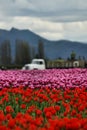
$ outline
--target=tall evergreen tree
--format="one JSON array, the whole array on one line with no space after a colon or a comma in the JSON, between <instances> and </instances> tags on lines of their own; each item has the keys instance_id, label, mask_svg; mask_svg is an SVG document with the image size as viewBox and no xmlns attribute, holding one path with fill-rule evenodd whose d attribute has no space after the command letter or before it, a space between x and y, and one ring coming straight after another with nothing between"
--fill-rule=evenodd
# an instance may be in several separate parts
<instances>
[{"instance_id":1,"label":"tall evergreen tree","mask_svg":"<svg viewBox=\"0 0 87 130\"><path fill-rule=\"evenodd\" d=\"M43 58L44 59L45 58L44 51L44 44L42 40L39 40L38 47L38 54L39 58Z\"/></svg>"},{"instance_id":2,"label":"tall evergreen tree","mask_svg":"<svg viewBox=\"0 0 87 130\"><path fill-rule=\"evenodd\" d=\"M32 45L31 52L32 53L31 56L33 60L35 57L35 49Z\"/></svg>"},{"instance_id":3,"label":"tall evergreen tree","mask_svg":"<svg viewBox=\"0 0 87 130\"><path fill-rule=\"evenodd\" d=\"M71 60L76 60L76 53L73 51L72 50L71 56Z\"/></svg>"},{"instance_id":4,"label":"tall evergreen tree","mask_svg":"<svg viewBox=\"0 0 87 130\"><path fill-rule=\"evenodd\" d=\"M11 48L10 41L8 40L4 40L1 45L0 47L1 53L0 51L1 58L0 56L1 62L1 64L4 65L10 65L11 63Z\"/></svg>"},{"instance_id":5,"label":"tall evergreen tree","mask_svg":"<svg viewBox=\"0 0 87 130\"><path fill-rule=\"evenodd\" d=\"M15 63L18 64L25 64L31 62L31 50L29 45L26 41L20 40L16 40L16 45L15 58Z\"/></svg>"}]
</instances>

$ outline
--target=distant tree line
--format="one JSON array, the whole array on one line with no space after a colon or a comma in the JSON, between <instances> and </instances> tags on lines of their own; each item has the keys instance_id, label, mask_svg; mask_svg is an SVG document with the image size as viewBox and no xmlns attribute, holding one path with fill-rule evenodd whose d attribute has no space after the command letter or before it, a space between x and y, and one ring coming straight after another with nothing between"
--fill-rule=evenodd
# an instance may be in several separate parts
<instances>
[{"instance_id":1,"label":"distant tree line","mask_svg":"<svg viewBox=\"0 0 87 130\"><path fill-rule=\"evenodd\" d=\"M30 63L33 58L41 58L45 59L44 49L44 45L43 41L39 40L38 42L37 51L36 53L35 47L31 46L27 41L17 39L15 42L15 48L14 61L13 58L12 53L10 40L5 40L1 43L0 44L0 66L9 66L14 64L15 65L21 65L21 66L27 63Z\"/></svg>"}]
</instances>

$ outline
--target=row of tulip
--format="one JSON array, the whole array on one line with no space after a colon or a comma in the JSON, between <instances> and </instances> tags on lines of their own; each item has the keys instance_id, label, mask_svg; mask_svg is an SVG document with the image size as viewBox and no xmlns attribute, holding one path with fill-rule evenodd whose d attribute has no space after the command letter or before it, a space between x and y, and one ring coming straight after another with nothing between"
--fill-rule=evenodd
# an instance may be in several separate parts
<instances>
[{"instance_id":1,"label":"row of tulip","mask_svg":"<svg viewBox=\"0 0 87 130\"><path fill-rule=\"evenodd\" d=\"M49 88L47 87L38 89L38 88L33 89L26 87L25 88L21 86L17 88L3 88L0 92L0 130L87 130L87 90L85 87L83 88L66 89L66 90L61 89L57 89Z\"/></svg>"},{"instance_id":2,"label":"row of tulip","mask_svg":"<svg viewBox=\"0 0 87 130\"><path fill-rule=\"evenodd\" d=\"M8 87L12 86L13 87L17 87L21 85L23 86L27 86L31 88L39 88L47 86L50 88L62 88L66 89L64 88L79 87L87 87L87 69L50 69L48 70L31 70L27 71L17 70L9 71L11 70L3 71L1 69L0 74L0 88L2 89L4 87Z\"/></svg>"}]
</instances>

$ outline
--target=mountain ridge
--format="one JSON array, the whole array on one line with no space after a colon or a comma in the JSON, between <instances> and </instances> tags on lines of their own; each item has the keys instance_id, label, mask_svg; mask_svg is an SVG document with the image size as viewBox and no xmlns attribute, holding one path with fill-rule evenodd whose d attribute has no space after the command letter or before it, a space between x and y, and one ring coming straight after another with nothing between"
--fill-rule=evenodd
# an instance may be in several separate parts
<instances>
[{"instance_id":1,"label":"mountain ridge","mask_svg":"<svg viewBox=\"0 0 87 130\"><path fill-rule=\"evenodd\" d=\"M0 43L1 43L5 40L10 40L12 51L12 52L14 56L15 46L15 42L17 39L22 40L24 40L28 42L30 46L36 47L34 48L37 50L39 40L43 40L42 41L44 44L45 56L50 59L55 59L59 57L64 58L68 58L73 50L76 53L77 57L81 56L81 57L85 56L83 57L87 57L87 44L83 42L74 41L66 40L60 39L62 40L49 40L42 37L35 33L30 30L26 29L19 29L12 27L10 30L0 29Z\"/></svg>"}]
</instances>

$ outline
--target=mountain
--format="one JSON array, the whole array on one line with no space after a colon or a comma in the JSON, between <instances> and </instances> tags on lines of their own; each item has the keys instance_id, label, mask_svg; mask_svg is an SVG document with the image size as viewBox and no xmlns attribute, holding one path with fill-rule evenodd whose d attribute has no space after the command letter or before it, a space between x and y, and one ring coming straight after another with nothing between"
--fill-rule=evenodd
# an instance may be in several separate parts
<instances>
[{"instance_id":1,"label":"mountain","mask_svg":"<svg viewBox=\"0 0 87 130\"><path fill-rule=\"evenodd\" d=\"M15 49L15 42L18 38L20 40L24 40L28 42L31 47L35 47L36 51L37 49L39 39L40 40L42 40L44 44L45 54L47 58L52 59L59 58L57 57L65 58L69 57L72 51L74 51L75 52L77 57L79 56L84 57L82 56L87 57L87 44L85 43L78 42L66 40L51 41L44 38L40 36L29 30L21 30L14 28L12 28L12 29L8 31L9 30L6 30L0 29L0 43L1 43L5 40L10 40L11 46L12 54L14 57Z\"/></svg>"}]
</instances>

